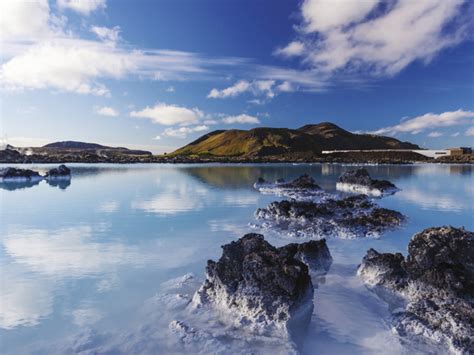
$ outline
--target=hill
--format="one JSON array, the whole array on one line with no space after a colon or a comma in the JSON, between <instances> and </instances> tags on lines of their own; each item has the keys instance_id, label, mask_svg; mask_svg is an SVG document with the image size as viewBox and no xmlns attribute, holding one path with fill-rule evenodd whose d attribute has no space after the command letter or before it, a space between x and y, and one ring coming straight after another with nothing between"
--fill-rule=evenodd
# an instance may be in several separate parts
<instances>
[{"instance_id":1,"label":"hill","mask_svg":"<svg viewBox=\"0 0 474 355\"><path fill-rule=\"evenodd\" d=\"M209 133L172 153L172 155L225 156L256 157L269 156L303 154L320 155L323 150L353 150L384 149L420 149L417 145L407 142L403 142L394 138L367 134L354 134L328 122L324 122L319 124L307 125L297 129L277 128L256 128L249 130L220 130Z\"/></svg>"},{"instance_id":2,"label":"hill","mask_svg":"<svg viewBox=\"0 0 474 355\"><path fill-rule=\"evenodd\" d=\"M111 147L98 144L94 143L90 143L75 141L62 141L48 144L38 148L30 148L33 152L38 153L75 153L82 152L102 154L109 154L113 153L117 154L136 155L152 155L152 153L148 151L140 150L134 150L123 147Z\"/></svg>"},{"instance_id":3,"label":"hill","mask_svg":"<svg viewBox=\"0 0 474 355\"><path fill-rule=\"evenodd\" d=\"M62 141L60 142L56 142L48 144L43 146L43 148L55 148L76 149L103 149L105 148L110 149L114 149L115 148L104 146L99 144L74 141Z\"/></svg>"}]
</instances>

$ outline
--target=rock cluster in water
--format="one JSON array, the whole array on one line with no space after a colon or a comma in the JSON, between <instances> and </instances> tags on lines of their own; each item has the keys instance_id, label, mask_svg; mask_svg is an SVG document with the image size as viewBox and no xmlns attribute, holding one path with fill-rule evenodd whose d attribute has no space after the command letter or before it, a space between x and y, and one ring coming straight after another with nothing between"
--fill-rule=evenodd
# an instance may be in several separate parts
<instances>
[{"instance_id":1,"label":"rock cluster in water","mask_svg":"<svg viewBox=\"0 0 474 355\"><path fill-rule=\"evenodd\" d=\"M248 326L253 330L262 334L273 330L280 330L289 335L293 326L309 323L313 308L313 287L307 263L312 267L316 267L316 272L323 273L328 269L332 260L324 241L302 245L293 244L279 248L274 247L264 240L263 236L259 234L248 234L238 240L223 246L223 254L217 262L209 260L206 269L206 279L204 283L195 295L193 301L196 306L211 304L219 308L232 311L237 317L237 324Z\"/></svg>"},{"instance_id":2,"label":"rock cluster in water","mask_svg":"<svg viewBox=\"0 0 474 355\"><path fill-rule=\"evenodd\" d=\"M289 182L285 182L283 179L279 179L273 183L269 182L260 177L254 185L255 189L263 193L269 193L292 198L300 198L313 197L316 195L321 195L323 191L320 186L316 184L315 180L311 176L304 174L299 177Z\"/></svg>"},{"instance_id":3,"label":"rock cluster in water","mask_svg":"<svg viewBox=\"0 0 474 355\"><path fill-rule=\"evenodd\" d=\"M45 175L46 180L47 179L70 179L71 177L71 171L68 167L63 164L61 164L58 168L54 168L49 170Z\"/></svg>"},{"instance_id":4,"label":"rock cluster in water","mask_svg":"<svg viewBox=\"0 0 474 355\"><path fill-rule=\"evenodd\" d=\"M342 191L357 192L376 196L380 196L394 193L398 190L396 186L392 183L386 180L376 180L371 178L368 172L364 167L360 169L352 170L344 172L339 178L336 187L337 189Z\"/></svg>"},{"instance_id":5,"label":"rock cluster in water","mask_svg":"<svg viewBox=\"0 0 474 355\"><path fill-rule=\"evenodd\" d=\"M350 238L370 236L377 236L384 231L399 226L404 220L404 216L398 212L379 207L375 204L365 195L357 195L338 200L332 198L319 202L291 200L276 201L271 203L265 208L257 210L255 214L257 219L263 221L263 228L275 228L281 231L295 236L314 237L335 236L345 238Z\"/></svg>"},{"instance_id":6,"label":"rock cluster in water","mask_svg":"<svg viewBox=\"0 0 474 355\"><path fill-rule=\"evenodd\" d=\"M2 182L26 182L33 181L37 180L38 181L43 178L38 172L28 169L21 169L10 167L6 167L8 168L0 169L0 177Z\"/></svg>"},{"instance_id":7,"label":"rock cluster in water","mask_svg":"<svg viewBox=\"0 0 474 355\"><path fill-rule=\"evenodd\" d=\"M71 174L71 170L64 165L61 165L57 168L53 168L46 172L43 177L39 172L28 169L24 169L9 167L0 170L0 188L8 190L13 190L32 187L38 185L43 179L46 180L49 185L58 187L65 190L70 184Z\"/></svg>"},{"instance_id":8,"label":"rock cluster in water","mask_svg":"<svg viewBox=\"0 0 474 355\"><path fill-rule=\"evenodd\" d=\"M408 255L406 259L400 254L380 253L370 248L358 269L358 274L366 284L378 291L391 291L408 301L404 311L395 314L394 325L399 334L408 336L413 335L421 335L439 343L447 343L456 353L474 353L474 233L466 230L450 227L441 227L437 228L429 228L413 236L408 247Z\"/></svg>"}]
</instances>

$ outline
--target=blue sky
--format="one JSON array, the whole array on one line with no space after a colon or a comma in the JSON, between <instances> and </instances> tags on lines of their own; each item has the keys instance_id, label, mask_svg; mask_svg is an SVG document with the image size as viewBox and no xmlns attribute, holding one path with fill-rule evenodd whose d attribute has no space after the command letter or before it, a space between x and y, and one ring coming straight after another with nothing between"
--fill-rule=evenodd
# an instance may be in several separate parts
<instances>
[{"instance_id":1,"label":"blue sky","mask_svg":"<svg viewBox=\"0 0 474 355\"><path fill-rule=\"evenodd\" d=\"M170 151L212 130L264 126L296 128L309 123L331 121L348 130L384 134L434 148L465 145L472 146L474 141L473 2L460 0L387 1L375 0L310 0L298 1L276 0L212 0L122 1L102 0L14 0L1 3L0 42L1 138L11 144L21 146L36 146L59 140L77 140L147 149L156 152Z\"/></svg>"}]
</instances>

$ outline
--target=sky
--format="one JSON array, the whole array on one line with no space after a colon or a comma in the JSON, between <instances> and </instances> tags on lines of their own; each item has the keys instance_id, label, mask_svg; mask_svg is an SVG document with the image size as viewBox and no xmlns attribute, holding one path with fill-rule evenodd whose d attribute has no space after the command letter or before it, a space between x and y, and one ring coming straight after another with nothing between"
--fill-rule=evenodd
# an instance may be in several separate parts
<instances>
[{"instance_id":1,"label":"sky","mask_svg":"<svg viewBox=\"0 0 474 355\"><path fill-rule=\"evenodd\" d=\"M74 140L150 150L156 153L170 152L208 132L218 129L248 129L256 127L282 127L297 128L307 124L330 121L352 132L381 134L416 143L427 148L441 148L474 145L474 2L469 0L177 0L11 0L0 2L0 140L15 146L39 146L55 141Z\"/></svg>"}]
</instances>

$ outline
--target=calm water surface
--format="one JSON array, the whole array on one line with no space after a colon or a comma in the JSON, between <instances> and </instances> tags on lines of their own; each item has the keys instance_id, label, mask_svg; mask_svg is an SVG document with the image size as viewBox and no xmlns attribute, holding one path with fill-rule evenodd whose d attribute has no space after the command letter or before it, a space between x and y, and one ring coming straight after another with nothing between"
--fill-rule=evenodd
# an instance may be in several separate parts
<instances>
[{"instance_id":1,"label":"calm water surface","mask_svg":"<svg viewBox=\"0 0 474 355\"><path fill-rule=\"evenodd\" d=\"M260 175L269 180L294 178L303 173L310 173L324 189L334 191L337 177L351 166L331 165L71 165L73 176L70 185L50 186L45 181L33 186L0 186L0 264L0 352L15 354L41 354L96 351L114 353L181 352L184 348L169 335L168 324L178 316L171 304L157 302L170 284L169 280L191 272L202 281L206 260L220 258L221 246L253 230L249 224L254 222L253 211L278 198L253 191L252 184ZM372 176L392 180L403 191L379 201L382 206L400 211L410 218L402 229L384 234L380 239L346 240L330 239L328 244L334 260L331 270L315 292L315 309L307 336L298 349L303 353L411 353L428 349L416 343L407 343L390 331L390 314L387 305L361 284L355 273L358 264L368 248L406 254L406 247L412 234L430 226L452 225L474 230L474 184L472 167L455 165L414 165L410 166L368 166ZM258 349L263 353L274 351L272 342L245 335L248 348ZM220 324L210 315L208 320L186 319L197 329L210 332ZM273 245L282 245L291 241L273 234L265 236ZM29 166L43 171L51 166ZM229 353L234 349L229 338Z\"/></svg>"}]
</instances>

